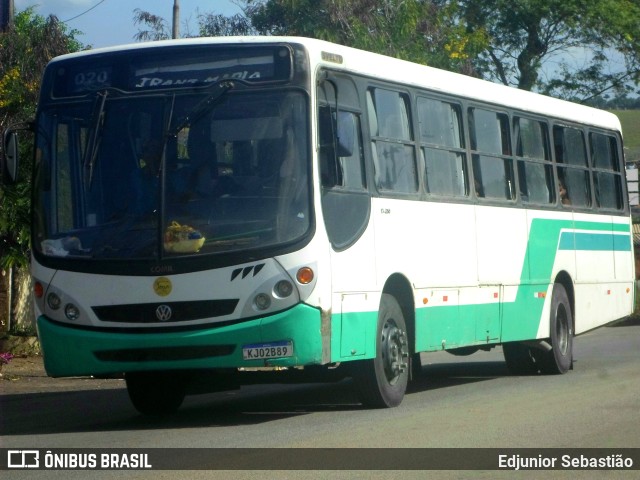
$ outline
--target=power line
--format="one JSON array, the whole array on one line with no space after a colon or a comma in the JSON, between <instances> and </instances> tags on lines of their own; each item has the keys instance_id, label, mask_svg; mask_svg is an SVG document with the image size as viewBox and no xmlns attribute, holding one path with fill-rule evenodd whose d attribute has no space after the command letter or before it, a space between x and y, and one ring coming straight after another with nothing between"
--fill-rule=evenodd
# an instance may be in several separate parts
<instances>
[{"instance_id":1,"label":"power line","mask_svg":"<svg viewBox=\"0 0 640 480\"><path fill-rule=\"evenodd\" d=\"M97 7L101 4L105 2L107 0L100 0L97 4L91 7L87 10L69 19L63 21L62 23L67 23L78 18L83 15L89 12Z\"/></svg>"}]
</instances>

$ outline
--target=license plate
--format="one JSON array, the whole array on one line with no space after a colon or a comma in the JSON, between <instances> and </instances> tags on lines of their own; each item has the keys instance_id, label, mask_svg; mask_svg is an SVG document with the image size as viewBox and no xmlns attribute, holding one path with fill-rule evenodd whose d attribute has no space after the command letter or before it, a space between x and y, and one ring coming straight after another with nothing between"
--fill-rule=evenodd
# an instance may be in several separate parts
<instances>
[{"instance_id":1,"label":"license plate","mask_svg":"<svg viewBox=\"0 0 640 480\"><path fill-rule=\"evenodd\" d=\"M280 342L275 342L260 344L243 345L243 360L267 359L289 357L293 355L293 345L291 341L278 341Z\"/></svg>"}]
</instances>

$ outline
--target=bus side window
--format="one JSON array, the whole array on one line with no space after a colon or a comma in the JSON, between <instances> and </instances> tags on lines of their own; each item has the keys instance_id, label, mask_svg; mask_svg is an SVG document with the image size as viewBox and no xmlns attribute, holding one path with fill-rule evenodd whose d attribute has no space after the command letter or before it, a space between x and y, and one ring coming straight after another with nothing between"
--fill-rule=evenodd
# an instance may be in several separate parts
<instances>
[{"instance_id":1,"label":"bus side window","mask_svg":"<svg viewBox=\"0 0 640 480\"><path fill-rule=\"evenodd\" d=\"M408 96L398 92L376 88L367 90L367 106L374 164L376 185L379 190L398 193L413 193L417 191L418 187L417 169L410 120Z\"/></svg>"},{"instance_id":2,"label":"bus side window","mask_svg":"<svg viewBox=\"0 0 640 480\"><path fill-rule=\"evenodd\" d=\"M363 153L361 137L360 117L354 113L341 111L337 115L338 155L339 170L342 174L342 186L347 189L354 190L362 190L366 188Z\"/></svg>"},{"instance_id":3,"label":"bus side window","mask_svg":"<svg viewBox=\"0 0 640 480\"><path fill-rule=\"evenodd\" d=\"M551 162L548 132L546 123L530 119L515 117L514 122L514 131L520 191L523 203L548 204L555 202L555 189L553 185L553 171Z\"/></svg>"},{"instance_id":4,"label":"bus side window","mask_svg":"<svg viewBox=\"0 0 640 480\"><path fill-rule=\"evenodd\" d=\"M587 161L585 139L582 131L571 127L555 125L553 129L554 145L559 180L566 192L561 200L561 204L582 207L591 207L591 197L590 176Z\"/></svg>"},{"instance_id":5,"label":"bus side window","mask_svg":"<svg viewBox=\"0 0 640 480\"><path fill-rule=\"evenodd\" d=\"M460 106L438 100L419 97L417 103L421 147L423 159L425 166L425 183L427 192L436 195L442 195L459 197L468 195L467 184L466 159L462 129L462 124Z\"/></svg>"},{"instance_id":6,"label":"bus side window","mask_svg":"<svg viewBox=\"0 0 640 480\"><path fill-rule=\"evenodd\" d=\"M622 176L620 170L620 163L618 153L618 145L615 137L598 133L591 133L590 137L591 157L596 203L599 208L620 210L623 208L622 183Z\"/></svg>"},{"instance_id":7,"label":"bus side window","mask_svg":"<svg viewBox=\"0 0 640 480\"><path fill-rule=\"evenodd\" d=\"M515 197L513 168L511 154L508 115L477 108L469 108L469 115L473 168L476 193L478 197L513 200Z\"/></svg>"}]
</instances>

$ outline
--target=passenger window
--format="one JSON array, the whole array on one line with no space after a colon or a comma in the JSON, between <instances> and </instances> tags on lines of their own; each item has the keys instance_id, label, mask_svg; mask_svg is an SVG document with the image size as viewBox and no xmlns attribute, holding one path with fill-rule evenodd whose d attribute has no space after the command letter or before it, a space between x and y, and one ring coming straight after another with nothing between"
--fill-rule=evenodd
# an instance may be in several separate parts
<instances>
[{"instance_id":1,"label":"passenger window","mask_svg":"<svg viewBox=\"0 0 640 480\"><path fill-rule=\"evenodd\" d=\"M589 207L592 203L591 197L590 176L587 163L585 140L583 133L580 129L564 126L555 126L553 130L555 155L557 164L558 179L559 183L558 187L560 203L566 206Z\"/></svg>"},{"instance_id":2,"label":"passenger window","mask_svg":"<svg viewBox=\"0 0 640 480\"><path fill-rule=\"evenodd\" d=\"M469 116L474 182L474 188L477 196L481 198L487 198L513 200L515 196L513 167L511 153L508 115L476 108L469 108Z\"/></svg>"},{"instance_id":3,"label":"passenger window","mask_svg":"<svg viewBox=\"0 0 640 480\"><path fill-rule=\"evenodd\" d=\"M515 117L514 122L514 132L520 193L523 203L548 204L555 202L555 191L553 177L553 171L550 157L548 131L546 123L530 119Z\"/></svg>"},{"instance_id":4,"label":"passenger window","mask_svg":"<svg viewBox=\"0 0 640 480\"><path fill-rule=\"evenodd\" d=\"M417 101L421 148L423 158L425 165L425 183L427 192L435 195L452 196L460 197L468 194L466 164L460 106L437 100L420 97Z\"/></svg>"},{"instance_id":5,"label":"passenger window","mask_svg":"<svg viewBox=\"0 0 640 480\"><path fill-rule=\"evenodd\" d=\"M367 104L370 132L372 140L372 152L374 164L376 186L381 191L404 193L412 193L417 191L418 185L414 146L412 140L412 134L408 96L402 93L376 88L367 90Z\"/></svg>"},{"instance_id":6,"label":"passenger window","mask_svg":"<svg viewBox=\"0 0 640 480\"><path fill-rule=\"evenodd\" d=\"M615 137L597 133L590 133L591 159L592 167L594 168L593 175L596 204L599 208L621 210L623 206L622 181L623 179L620 170L620 165L617 142Z\"/></svg>"},{"instance_id":7,"label":"passenger window","mask_svg":"<svg viewBox=\"0 0 640 480\"><path fill-rule=\"evenodd\" d=\"M611 171L619 171L617 148L617 143L615 137L596 133L591 133L591 146L592 166L597 169L601 169Z\"/></svg>"}]
</instances>

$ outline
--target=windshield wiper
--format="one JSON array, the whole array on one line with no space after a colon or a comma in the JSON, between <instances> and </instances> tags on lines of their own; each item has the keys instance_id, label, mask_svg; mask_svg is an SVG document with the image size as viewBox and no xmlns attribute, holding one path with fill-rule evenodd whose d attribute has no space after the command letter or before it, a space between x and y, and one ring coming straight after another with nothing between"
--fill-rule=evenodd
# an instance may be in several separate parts
<instances>
[{"instance_id":1,"label":"windshield wiper","mask_svg":"<svg viewBox=\"0 0 640 480\"><path fill-rule=\"evenodd\" d=\"M85 173L85 189L90 191L93 178L98 151L100 146L105 118L105 106L107 97L109 93L107 90L97 92L96 103L93 109L95 113L92 118L92 124L83 161L83 165Z\"/></svg>"},{"instance_id":2,"label":"windshield wiper","mask_svg":"<svg viewBox=\"0 0 640 480\"><path fill-rule=\"evenodd\" d=\"M218 89L211 93L194 107L182 120L177 126L167 132L167 137L173 137L177 136L179 132L187 126L191 125L201 118L210 111L227 92L235 87L235 83L231 81L224 81L217 84Z\"/></svg>"}]
</instances>

